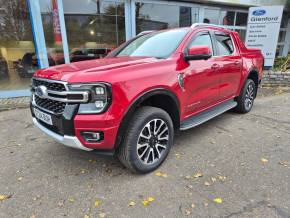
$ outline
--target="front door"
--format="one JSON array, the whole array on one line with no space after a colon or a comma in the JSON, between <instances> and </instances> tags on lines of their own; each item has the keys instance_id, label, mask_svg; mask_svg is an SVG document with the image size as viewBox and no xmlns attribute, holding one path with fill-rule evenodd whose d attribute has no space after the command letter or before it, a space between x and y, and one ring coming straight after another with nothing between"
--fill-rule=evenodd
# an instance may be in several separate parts
<instances>
[{"instance_id":1,"label":"front door","mask_svg":"<svg viewBox=\"0 0 290 218\"><path fill-rule=\"evenodd\" d=\"M193 60L189 61L190 65L184 74L184 83L186 91L187 99L187 104L185 109L186 113L186 117L190 116L212 105L217 102L219 95L219 82L220 78L218 72L218 65L216 62L215 57L212 57L207 60ZM211 36L208 31L201 31L194 35L192 39L187 48L194 46L205 45L209 47L214 55L214 51Z\"/></svg>"},{"instance_id":2,"label":"front door","mask_svg":"<svg viewBox=\"0 0 290 218\"><path fill-rule=\"evenodd\" d=\"M232 39L230 35L223 33L215 32L214 34L217 47L217 55L215 58L220 66L219 70L220 78L220 92L219 96L220 100L225 100L231 98L235 96L239 88L241 77L242 61L239 53L235 47Z\"/></svg>"}]
</instances>

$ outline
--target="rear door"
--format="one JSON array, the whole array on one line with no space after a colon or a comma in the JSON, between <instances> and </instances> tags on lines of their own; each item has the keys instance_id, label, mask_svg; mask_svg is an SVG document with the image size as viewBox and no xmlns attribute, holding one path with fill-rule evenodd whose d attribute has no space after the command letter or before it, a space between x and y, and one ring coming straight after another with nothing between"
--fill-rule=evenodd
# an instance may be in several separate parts
<instances>
[{"instance_id":1,"label":"rear door","mask_svg":"<svg viewBox=\"0 0 290 218\"><path fill-rule=\"evenodd\" d=\"M215 43L217 52L215 59L219 64L219 69L218 69L220 77L219 99L224 100L235 96L239 87L241 77L242 63L241 57L237 48L234 43L233 39L230 34L222 32L214 32Z\"/></svg>"},{"instance_id":2,"label":"rear door","mask_svg":"<svg viewBox=\"0 0 290 218\"><path fill-rule=\"evenodd\" d=\"M186 53L188 48L195 46L206 45L211 49L213 57L212 57L207 60L193 60L189 61L190 65L184 74L184 80L187 98L186 112L186 116L189 116L208 107L213 104L218 100L219 94L219 82L218 65L214 57L215 53L211 34L207 31L202 30L194 35L189 43L186 48L185 53Z\"/></svg>"}]
</instances>

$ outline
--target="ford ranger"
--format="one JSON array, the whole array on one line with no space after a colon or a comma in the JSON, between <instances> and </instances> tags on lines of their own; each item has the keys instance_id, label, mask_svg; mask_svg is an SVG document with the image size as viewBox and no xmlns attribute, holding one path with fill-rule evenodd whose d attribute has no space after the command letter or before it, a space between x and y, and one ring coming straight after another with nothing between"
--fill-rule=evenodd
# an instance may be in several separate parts
<instances>
[{"instance_id":1,"label":"ford ranger","mask_svg":"<svg viewBox=\"0 0 290 218\"><path fill-rule=\"evenodd\" d=\"M32 81L32 92L31 111L34 124L45 133L64 145L88 151L93 151L101 153L115 154L124 165L135 173L147 173L156 169L166 158L173 143L174 135L178 130L186 130L201 124L218 115L232 109L240 113L248 113L252 108L262 76L262 69L264 60L260 50L246 47L239 37L238 33L221 27L207 24L195 24L190 27L142 33L115 49L106 58L61 65L39 70L34 75Z\"/></svg>"}]
</instances>

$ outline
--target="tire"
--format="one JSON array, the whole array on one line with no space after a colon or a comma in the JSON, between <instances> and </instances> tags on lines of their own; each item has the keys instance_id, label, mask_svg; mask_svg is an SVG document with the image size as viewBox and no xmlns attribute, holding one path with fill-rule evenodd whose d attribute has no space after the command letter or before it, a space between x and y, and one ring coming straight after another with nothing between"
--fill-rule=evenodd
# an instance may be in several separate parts
<instances>
[{"instance_id":1,"label":"tire","mask_svg":"<svg viewBox=\"0 0 290 218\"><path fill-rule=\"evenodd\" d=\"M250 112L253 106L255 97L256 95L256 89L257 89L256 85L252 79L247 79L239 96L238 96L236 100L238 104L237 105L235 109L236 112L241 113L246 113Z\"/></svg>"},{"instance_id":2,"label":"tire","mask_svg":"<svg viewBox=\"0 0 290 218\"><path fill-rule=\"evenodd\" d=\"M143 174L153 171L159 167L163 162L166 158L168 154L173 143L174 134L174 130L173 123L168 113L161 109L153 107L145 106L138 109L134 114L130 122L123 141L120 146L117 152L117 156L122 164L133 172Z\"/></svg>"}]
</instances>

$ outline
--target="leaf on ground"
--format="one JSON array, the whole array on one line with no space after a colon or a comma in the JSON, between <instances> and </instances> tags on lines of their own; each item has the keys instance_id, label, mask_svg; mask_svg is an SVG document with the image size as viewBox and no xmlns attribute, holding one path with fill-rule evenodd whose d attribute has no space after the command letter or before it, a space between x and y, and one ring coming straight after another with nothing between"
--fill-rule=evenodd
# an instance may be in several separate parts
<instances>
[{"instance_id":1,"label":"leaf on ground","mask_svg":"<svg viewBox=\"0 0 290 218\"><path fill-rule=\"evenodd\" d=\"M190 189L193 189L193 187L194 186L190 185L185 186Z\"/></svg>"},{"instance_id":2,"label":"leaf on ground","mask_svg":"<svg viewBox=\"0 0 290 218\"><path fill-rule=\"evenodd\" d=\"M36 218L36 215L34 213L31 217L30 215L30 218Z\"/></svg>"},{"instance_id":3,"label":"leaf on ground","mask_svg":"<svg viewBox=\"0 0 290 218\"><path fill-rule=\"evenodd\" d=\"M211 144L215 144L217 143L213 140L211 140L210 142Z\"/></svg>"},{"instance_id":4,"label":"leaf on ground","mask_svg":"<svg viewBox=\"0 0 290 218\"><path fill-rule=\"evenodd\" d=\"M59 201L58 204L59 207L63 207L64 206L64 202L63 201Z\"/></svg>"},{"instance_id":5,"label":"leaf on ground","mask_svg":"<svg viewBox=\"0 0 290 218\"><path fill-rule=\"evenodd\" d=\"M147 200L150 202L153 202L155 199L153 197L149 197Z\"/></svg>"},{"instance_id":6,"label":"leaf on ground","mask_svg":"<svg viewBox=\"0 0 290 218\"><path fill-rule=\"evenodd\" d=\"M12 195L2 195L1 193L0 197L0 201L1 201L11 198Z\"/></svg>"},{"instance_id":7,"label":"leaf on ground","mask_svg":"<svg viewBox=\"0 0 290 218\"><path fill-rule=\"evenodd\" d=\"M210 186L211 184L209 182L205 181L204 184L206 186Z\"/></svg>"},{"instance_id":8,"label":"leaf on ground","mask_svg":"<svg viewBox=\"0 0 290 218\"><path fill-rule=\"evenodd\" d=\"M163 173L159 171L155 173L156 176L166 178L168 177L166 173Z\"/></svg>"},{"instance_id":9,"label":"leaf on ground","mask_svg":"<svg viewBox=\"0 0 290 218\"><path fill-rule=\"evenodd\" d=\"M73 203L74 201L75 203L75 199L71 197L68 199L68 201Z\"/></svg>"},{"instance_id":10,"label":"leaf on ground","mask_svg":"<svg viewBox=\"0 0 290 218\"><path fill-rule=\"evenodd\" d=\"M214 177L211 177L212 184L213 183L217 181L218 180Z\"/></svg>"},{"instance_id":11,"label":"leaf on ground","mask_svg":"<svg viewBox=\"0 0 290 218\"><path fill-rule=\"evenodd\" d=\"M191 208L195 208L195 204L193 202L191 205Z\"/></svg>"},{"instance_id":12,"label":"leaf on ground","mask_svg":"<svg viewBox=\"0 0 290 218\"><path fill-rule=\"evenodd\" d=\"M142 201L142 204L145 206L147 206L156 199L152 198L154 197L148 197L148 198Z\"/></svg>"},{"instance_id":13,"label":"leaf on ground","mask_svg":"<svg viewBox=\"0 0 290 218\"><path fill-rule=\"evenodd\" d=\"M203 176L203 174L199 172L199 173L194 174L193 177L194 178L198 178Z\"/></svg>"},{"instance_id":14,"label":"leaf on ground","mask_svg":"<svg viewBox=\"0 0 290 218\"><path fill-rule=\"evenodd\" d=\"M147 200L143 200L142 203L144 206L147 206L151 203Z\"/></svg>"},{"instance_id":15,"label":"leaf on ground","mask_svg":"<svg viewBox=\"0 0 290 218\"><path fill-rule=\"evenodd\" d=\"M95 162L96 164L96 160L94 160L90 159L89 162L94 164Z\"/></svg>"},{"instance_id":16,"label":"leaf on ground","mask_svg":"<svg viewBox=\"0 0 290 218\"><path fill-rule=\"evenodd\" d=\"M94 204L95 207L99 207L101 203L101 201L100 200L96 200Z\"/></svg>"},{"instance_id":17,"label":"leaf on ground","mask_svg":"<svg viewBox=\"0 0 290 218\"><path fill-rule=\"evenodd\" d=\"M102 212L103 213L99 213L99 217L102 218L103 218L107 215L106 214Z\"/></svg>"},{"instance_id":18,"label":"leaf on ground","mask_svg":"<svg viewBox=\"0 0 290 218\"><path fill-rule=\"evenodd\" d=\"M279 164L285 167L287 167L289 164L290 163L286 161L283 161L279 162Z\"/></svg>"},{"instance_id":19,"label":"leaf on ground","mask_svg":"<svg viewBox=\"0 0 290 218\"><path fill-rule=\"evenodd\" d=\"M79 171L83 174L90 172L86 169L81 169L81 171Z\"/></svg>"},{"instance_id":20,"label":"leaf on ground","mask_svg":"<svg viewBox=\"0 0 290 218\"><path fill-rule=\"evenodd\" d=\"M85 213L84 218L90 218L90 216L86 214Z\"/></svg>"},{"instance_id":21,"label":"leaf on ground","mask_svg":"<svg viewBox=\"0 0 290 218\"><path fill-rule=\"evenodd\" d=\"M18 179L16 180L20 181L24 178L22 177L18 177Z\"/></svg>"},{"instance_id":22,"label":"leaf on ground","mask_svg":"<svg viewBox=\"0 0 290 218\"><path fill-rule=\"evenodd\" d=\"M267 164L268 163L268 159L265 158L261 158L261 161L263 164Z\"/></svg>"},{"instance_id":23,"label":"leaf on ground","mask_svg":"<svg viewBox=\"0 0 290 218\"><path fill-rule=\"evenodd\" d=\"M133 201L130 201L128 205L128 206L132 207L136 205L137 204Z\"/></svg>"},{"instance_id":24,"label":"leaf on ground","mask_svg":"<svg viewBox=\"0 0 290 218\"><path fill-rule=\"evenodd\" d=\"M185 215L188 216L191 214L191 211L187 209L185 211Z\"/></svg>"},{"instance_id":25,"label":"leaf on ground","mask_svg":"<svg viewBox=\"0 0 290 218\"><path fill-rule=\"evenodd\" d=\"M215 198L213 201L218 204L221 204L223 202L221 198Z\"/></svg>"},{"instance_id":26,"label":"leaf on ground","mask_svg":"<svg viewBox=\"0 0 290 218\"><path fill-rule=\"evenodd\" d=\"M218 178L220 181L225 182L226 181L226 177L224 176L219 175Z\"/></svg>"},{"instance_id":27,"label":"leaf on ground","mask_svg":"<svg viewBox=\"0 0 290 218\"><path fill-rule=\"evenodd\" d=\"M176 159L180 159L181 155L178 153L175 154Z\"/></svg>"},{"instance_id":28,"label":"leaf on ground","mask_svg":"<svg viewBox=\"0 0 290 218\"><path fill-rule=\"evenodd\" d=\"M188 180L192 178L191 177L190 175L186 175L185 178L186 179Z\"/></svg>"}]
</instances>

